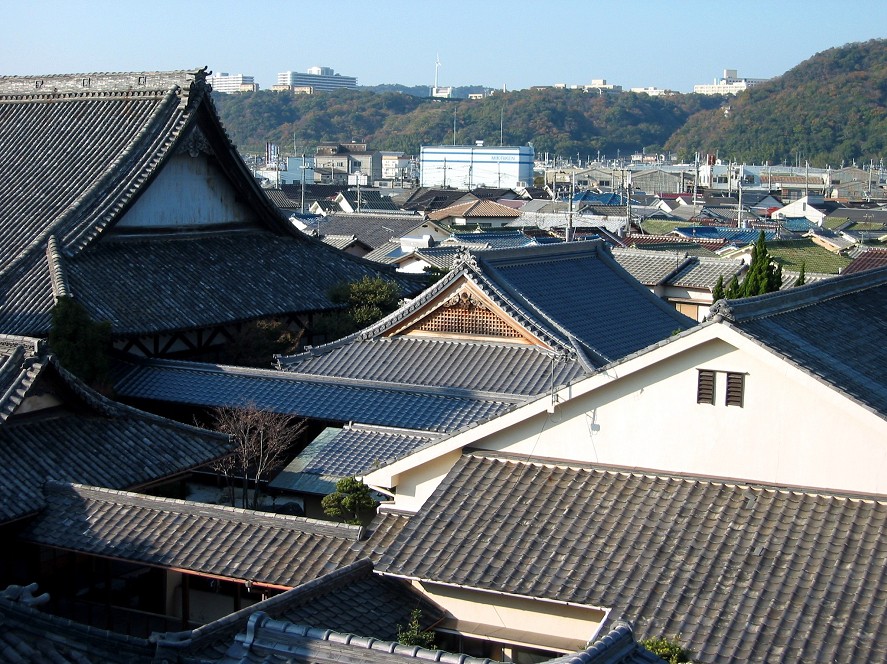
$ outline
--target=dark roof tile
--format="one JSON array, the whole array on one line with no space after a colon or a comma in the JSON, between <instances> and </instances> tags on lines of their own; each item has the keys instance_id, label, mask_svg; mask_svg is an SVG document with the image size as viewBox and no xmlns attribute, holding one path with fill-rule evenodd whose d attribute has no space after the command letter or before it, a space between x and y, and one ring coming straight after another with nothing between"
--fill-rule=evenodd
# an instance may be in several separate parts
<instances>
[{"instance_id":1,"label":"dark roof tile","mask_svg":"<svg viewBox=\"0 0 887 664\"><path fill-rule=\"evenodd\" d=\"M323 575L329 568L339 568L365 557L374 557L377 546L391 540L406 522L406 518L394 515L379 516L371 525L366 538L361 527L324 521L137 494L75 484L50 482L45 486L46 508L22 533L23 539L42 545L163 567L170 567L277 587L294 587ZM168 533L169 538L159 539L156 533Z\"/></svg>"},{"instance_id":2,"label":"dark roof tile","mask_svg":"<svg viewBox=\"0 0 887 664\"><path fill-rule=\"evenodd\" d=\"M887 504L882 499L651 473L478 453L465 453L379 563L382 573L450 585L608 608L611 618L630 617L642 634L679 635L698 662L795 661L880 661L887 657L887 576L881 573L887 563L887 542L879 535L887 525ZM440 544L447 555L428 555ZM836 630L816 629L815 625L834 625Z\"/></svg>"}]
</instances>

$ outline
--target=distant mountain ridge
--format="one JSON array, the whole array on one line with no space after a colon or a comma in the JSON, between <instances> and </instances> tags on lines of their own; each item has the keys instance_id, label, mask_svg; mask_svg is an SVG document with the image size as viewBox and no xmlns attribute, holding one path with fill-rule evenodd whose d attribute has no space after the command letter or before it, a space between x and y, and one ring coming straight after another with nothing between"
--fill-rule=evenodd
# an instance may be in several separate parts
<instances>
[{"instance_id":1,"label":"distant mountain ridge","mask_svg":"<svg viewBox=\"0 0 887 664\"><path fill-rule=\"evenodd\" d=\"M533 144L537 152L586 159L625 157L635 152L659 153L669 149L682 159L692 160L694 152L718 154L721 158L749 163L805 163L822 166L882 159L887 148L887 40L873 40L820 52L782 75L733 97L684 94L657 97L627 92L611 95L552 88L499 92L480 99L430 100L427 87L390 84L311 95L298 95L265 91L235 95L213 94L216 105L233 141L244 151L261 150L267 140L281 144L285 152L312 152L318 142L364 140L374 149L418 154L421 145L442 144ZM469 86L456 93L489 90L481 86Z\"/></svg>"}]
</instances>

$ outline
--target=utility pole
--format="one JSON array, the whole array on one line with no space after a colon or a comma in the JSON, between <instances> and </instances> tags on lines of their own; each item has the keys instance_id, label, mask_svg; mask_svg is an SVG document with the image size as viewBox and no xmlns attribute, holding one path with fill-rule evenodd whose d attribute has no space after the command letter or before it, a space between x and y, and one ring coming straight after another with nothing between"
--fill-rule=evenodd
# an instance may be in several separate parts
<instances>
[{"instance_id":1,"label":"utility pole","mask_svg":"<svg viewBox=\"0 0 887 664\"><path fill-rule=\"evenodd\" d=\"M573 170L571 174L571 192L569 206L568 228L565 237L565 241L569 242L573 241L574 230L573 227L573 213L574 207L575 185L575 170Z\"/></svg>"},{"instance_id":2,"label":"utility pole","mask_svg":"<svg viewBox=\"0 0 887 664\"><path fill-rule=\"evenodd\" d=\"M301 188L300 186L301 193L301 214L305 214L305 171L306 167L305 158L305 153L303 152L301 156Z\"/></svg>"}]
</instances>

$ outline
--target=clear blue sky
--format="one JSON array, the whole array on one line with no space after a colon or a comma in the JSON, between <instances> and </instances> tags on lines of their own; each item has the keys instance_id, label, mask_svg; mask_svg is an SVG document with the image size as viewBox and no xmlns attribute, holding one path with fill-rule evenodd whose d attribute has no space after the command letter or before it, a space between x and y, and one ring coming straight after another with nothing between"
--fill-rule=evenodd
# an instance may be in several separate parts
<instances>
[{"instance_id":1,"label":"clear blue sky","mask_svg":"<svg viewBox=\"0 0 887 664\"><path fill-rule=\"evenodd\" d=\"M543 2L480 0L363 0L218 1L178 0L2 0L3 29L0 45L0 75L14 75L186 69L207 66L215 72L251 74L263 89L274 84L278 71L303 71L312 66L328 66L343 75L357 76L359 86L386 83L432 85L436 58L440 57L439 85L481 85L514 89L559 83L582 84L598 78L626 88L652 86L690 92L695 83L709 83L725 69L737 69L740 76L763 78L777 76L820 51L857 41L887 37L887 0L703 0L582 0Z\"/></svg>"}]
</instances>

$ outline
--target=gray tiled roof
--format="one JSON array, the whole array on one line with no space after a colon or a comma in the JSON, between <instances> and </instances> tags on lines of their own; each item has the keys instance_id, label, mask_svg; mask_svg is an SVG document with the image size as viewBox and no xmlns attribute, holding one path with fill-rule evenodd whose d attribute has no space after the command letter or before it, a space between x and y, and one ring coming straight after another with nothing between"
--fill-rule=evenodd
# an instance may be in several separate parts
<instances>
[{"instance_id":1,"label":"gray tiled roof","mask_svg":"<svg viewBox=\"0 0 887 664\"><path fill-rule=\"evenodd\" d=\"M355 235L326 235L321 238L324 243L341 250L346 249L355 244L361 244Z\"/></svg>"},{"instance_id":2,"label":"gray tiled roof","mask_svg":"<svg viewBox=\"0 0 887 664\"><path fill-rule=\"evenodd\" d=\"M37 511L43 506L42 484L49 479L83 482L116 488L125 488L147 484L182 473L226 454L230 448L227 436L170 421L111 401L93 392L58 366L52 358L20 350L9 355L19 370L10 372L9 360L0 367L1 388L5 397L2 405L3 423L0 427L0 522L17 519ZM63 408L48 410L44 414L15 418L15 409L30 393L44 394L47 383L65 386L52 391L68 394Z\"/></svg>"},{"instance_id":3,"label":"gray tiled roof","mask_svg":"<svg viewBox=\"0 0 887 664\"><path fill-rule=\"evenodd\" d=\"M69 619L56 616L31 605L3 596L10 593L8 588L0 596L0 661L18 664L151 664L154 660L155 646L146 639L137 638L78 623Z\"/></svg>"},{"instance_id":4,"label":"gray tiled roof","mask_svg":"<svg viewBox=\"0 0 887 664\"><path fill-rule=\"evenodd\" d=\"M0 430L0 448L4 449L0 478L0 521L15 519L40 509L44 503L40 487L49 479L82 482L117 488L127 488L157 481L186 471L214 460L228 451L227 439L222 436L126 409L114 418L78 416L67 413L28 422L7 425Z\"/></svg>"},{"instance_id":5,"label":"gray tiled roof","mask_svg":"<svg viewBox=\"0 0 887 664\"><path fill-rule=\"evenodd\" d=\"M404 525L406 518L394 515L378 516L370 527L369 537L365 538L361 527L331 522L137 494L75 484L49 482L45 487L46 507L22 532L22 539L47 546L167 568L174 568L283 588L294 587L365 557L374 558L387 547Z\"/></svg>"},{"instance_id":6,"label":"gray tiled roof","mask_svg":"<svg viewBox=\"0 0 887 664\"><path fill-rule=\"evenodd\" d=\"M389 240L398 239L421 224L423 219L421 216L404 214L396 215L353 213L334 213L321 219L318 224L320 235L355 235L360 241L373 248L377 248Z\"/></svg>"},{"instance_id":7,"label":"gray tiled roof","mask_svg":"<svg viewBox=\"0 0 887 664\"><path fill-rule=\"evenodd\" d=\"M359 192L360 200L358 205L358 191L349 189L341 192L342 196L354 210L359 209L367 212L371 211L380 212L401 210L389 196L383 196L379 190L364 189Z\"/></svg>"},{"instance_id":8,"label":"gray tiled roof","mask_svg":"<svg viewBox=\"0 0 887 664\"><path fill-rule=\"evenodd\" d=\"M352 281L379 273L369 263L339 259L345 255L315 242L295 242L290 238L258 231L176 239L133 241L107 241L65 263L72 290L96 319L112 321L115 334L138 334L158 329L191 329L227 322L300 311L328 310L338 306L326 295L330 287L344 280ZM409 281L392 273L388 278L398 281L405 290L416 287Z\"/></svg>"},{"instance_id":9,"label":"gray tiled roof","mask_svg":"<svg viewBox=\"0 0 887 664\"><path fill-rule=\"evenodd\" d=\"M473 395L467 392L428 387L418 390L395 385L338 378L298 376L283 371L250 369L187 362L134 360L121 365L114 391L122 398L176 403L207 407L254 404L256 408L324 421L342 423L352 421L375 425L445 432L495 416L511 408L517 400L505 395Z\"/></svg>"},{"instance_id":10,"label":"gray tiled roof","mask_svg":"<svg viewBox=\"0 0 887 664\"><path fill-rule=\"evenodd\" d=\"M599 638L585 650L548 661L546 664L662 664L666 661L645 648L636 641L632 627L626 621L616 621L610 631Z\"/></svg>"},{"instance_id":11,"label":"gray tiled roof","mask_svg":"<svg viewBox=\"0 0 887 664\"><path fill-rule=\"evenodd\" d=\"M676 330L687 329L693 325L692 321L652 294L617 263L602 241L564 243L519 249L478 253L478 260L488 278L510 296L529 317L542 320L557 330L556 335L565 340L572 337L599 358L612 361L669 337Z\"/></svg>"},{"instance_id":12,"label":"gray tiled roof","mask_svg":"<svg viewBox=\"0 0 887 664\"><path fill-rule=\"evenodd\" d=\"M420 623L425 628L442 617L442 611L404 582L374 574L372 561L362 559L278 595L191 631L162 635L157 638L159 655L167 656L172 661L220 661L234 643L234 637L245 630L251 616L259 611L277 620L313 626L321 629L388 640L396 639L398 626L407 626L412 609L419 608L423 614Z\"/></svg>"},{"instance_id":13,"label":"gray tiled roof","mask_svg":"<svg viewBox=\"0 0 887 664\"><path fill-rule=\"evenodd\" d=\"M397 336L388 338L354 339L347 343L335 343L300 354L279 359L285 371L300 375L336 378L350 378L394 385L432 386L479 392L529 396L545 392L552 384L561 385L582 374L581 368L572 363L554 363L550 354L534 346L492 342L481 343L467 340Z\"/></svg>"},{"instance_id":14,"label":"gray tiled roof","mask_svg":"<svg viewBox=\"0 0 887 664\"><path fill-rule=\"evenodd\" d=\"M454 654L360 636L339 633L272 619L262 613L256 613L251 616L246 635L240 635L221 661L222 664L264 664L270 662L309 662L313 664L348 664L352 663L395 664L406 664L410 662L439 662L443 664L495 664L492 660L472 657L461 654Z\"/></svg>"},{"instance_id":15,"label":"gray tiled roof","mask_svg":"<svg viewBox=\"0 0 887 664\"><path fill-rule=\"evenodd\" d=\"M506 231L473 233L475 232L465 232L453 233L451 237L445 240L444 244L452 243L489 249L501 249L521 247L536 244L534 239L519 231L508 230Z\"/></svg>"},{"instance_id":16,"label":"gray tiled roof","mask_svg":"<svg viewBox=\"0 0 887 664\"><path fill-rule=\"evenodd\" d=\"M697 662L854 662L887 660L887 541L881 536L887 526L887 502L877 499L698 478L661 475L571 463L470 453L464 454L377 566L384 573L458 586L609 608L609 618L631 617L639 633L650 635L679 634Z\"/></svg>"},{"instance_id":17,"label":"gray tiled roof","mask_svg":"<svg viewBox=\"0 0 887 664\"><path fill-rule=\"evenodd\" d=\"M5 335L0 335L0 395L0 420L6 421L21 403L36 378L45 366L41 342L35 339Z\"/></svg>"},{"instance_id":18,"label":"gray tiled roof","mask_svg":"<svg viewBox=\"0 0 887 664\"><path fill-rule=\"evenodd\" d=\"M361 426L353 426L344 428L328 428L313 441L268 484L271 489L284 489L301 493L324 495L335 492L335 483L342 478L362 475L377 464L402 457L432 442L436 438L421 432L386 429Z\"/></svg>"},{"instance_id":19,"label":"gray tiled roof","mask_svg":"<svg viewBox=\"0 0 887 664\"><path fill-rule=\"evenodd\" d=\"M205 70L56 76L0 77L0 238L0 330L11 333L45 335L54 294L68 294L85 302L92 317L112 319L115 333L150 333L315 310L317 297L302 301L307 294L323 293L345 276L379 273L380 268L326 246L297 232L256 184L222 129L205 84ZM138 242L110 242L107 237L124 231L116 226L175 154L207 154L250 215L253 227L268 232L242 235L233 254L213 227L194 233L190 240L173 241L158 234ZM269 273L267 255L281 261ZM251 301L243 284L252 285ZM304 280L316 283L293 289Z\"/></svg>"},{"instance_id":20,"label":"gray tiled roof","mask_svg":"<svg viewBox=\"0 0 887 664\"><path fill-rule=\"evenodd\" d=\"M398 259L405 255L401 248L401 242L390 240L383 243L378 247L364 256L366 260L374 261L386 264L392 264Z\"/></svg>"},{"instance_id":21,"label":"gray tiled roof","mask_svg":"<svg viewBox=\"0 0 887 664\"><path fill-rule=\"evenodd\" d=\"M462 250L460 246L439 246L424 248L420 248L415 251L415 257L425 261L434 267L444 271L449 271L453 267L456 257L461 254Z\"/></svg>"},{"instance_id":22,"label":"gray tiled roof","mask_svg":"<svg viewBox=\"0 0 887 664\"><path fill-rule=\"evenodd\" d=\"M705 288L712 290L716 285L719 278L723 278L723 283L727 285L734 275L741 278L741 274L745 268L744 263L740 260L699 257L694 257L668 280L669 285L697 288Z\"/></svg>"},{"instance_id":23,"label":"gray tiled roof","mask_svg":"<svg viewBox=\"0 0 887 664\"><path fill-rule=\"evenodd\" d=\"M612 253L617 262L641 283L647 286L657 285L662 283L682 266L688 263L689 259L684 253L652 251L637 249L613 248Z\"/></svg>"},{"instance_id":24,"label":"gray tiled roof","mask_svg":"<svg viewBox=\"0 0 887 664\"><path fill-rule=\"evenodd\" d=\"M709 318L719 317L822 380L878 413L882 417L887 417L887 374L883 371L887 364L887 323L884 318L887 307L887 267L823 280L800 287L745 299L720 301L710 312Z\"/></svg>"}]
</instances>

